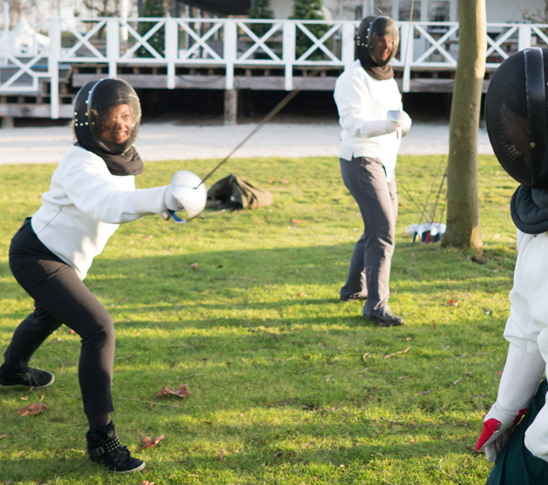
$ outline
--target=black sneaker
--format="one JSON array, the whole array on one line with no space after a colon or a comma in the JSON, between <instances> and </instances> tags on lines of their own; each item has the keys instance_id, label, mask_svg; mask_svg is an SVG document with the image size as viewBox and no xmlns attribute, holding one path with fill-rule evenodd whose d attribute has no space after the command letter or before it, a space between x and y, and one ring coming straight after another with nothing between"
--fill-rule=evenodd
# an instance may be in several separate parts
<instances>
[{"instance_id":1,"label":"black sneaker","mask_svg":"<svg viewBox=\"0 0 548 485\"><path fill-rule=\"evenodd\" d=\"M340 301L344 302L351 301L362 301L367 300L367 294L359 293L353 293L355 294L345 295L341 295L340 297Z\"/></svg>"},{"instance_id":2,"label":"black sneaker","mask_svg":"<svg viewBox=\"0 0 548 485\"><path fill-rule=\"evenodd\" d=\"M140 471L145 468L145 463L141 460L131 457L127 447L122 446L116 435L114 424L112 421L107 427L98 429L93 432L89 431L86 433L88 454L92 462L99 463L116 473L127 473Z\"/></svg>"},{"instance_id":3,"label":"black sneaker","mask_svg":"<svg viewBox=\"0 0 548 485\"><path fill-rule=\"evenodd\" d=\"M389 310L387 309L378 314L374 315L369 315L365 313L363 314L363 318L371 320L375 322L380 326L384 327L399 326L404 324L404 319L394 314Z\"/></svg>"},{"instance_id":4,"label":"black sneaker","mask_svg":"<svg viewBox=\"0 0 548 485\"><path fill-rule=\"evenodd\" d=\"M26 371L18 373L8 373L4 372L0 368L0 388L9 388L21 386L35 388L42 388L50 385L54 382L55 377L51 372L30 368L29 367Z\"/></svg>"}]
</instances>

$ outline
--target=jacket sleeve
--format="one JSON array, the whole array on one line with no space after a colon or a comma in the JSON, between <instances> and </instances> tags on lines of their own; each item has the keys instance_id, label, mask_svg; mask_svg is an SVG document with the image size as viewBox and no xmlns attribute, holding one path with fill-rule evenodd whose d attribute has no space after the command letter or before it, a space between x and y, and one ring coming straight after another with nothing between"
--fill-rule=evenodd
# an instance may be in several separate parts
<instances>
[{"instance_id":1,"label":"jacket sleeve","mask_svg":"<svg viewBox=\"0 0 548 485\"><path fill-rule=\"evenodd\" d=\"M79 150L62 162L64 164L59 175L63 189L71 203L87 215L96 220L107 223L118 224L130 222L152 212L147 210L142 211L137 209L134 204L135 190L134 176L115 176L111 174L103 160L99 157L85 150Z\"/></svg>"},{"instance_id":2,"label":"jacket sleeve","mask_svg":"<svg viewBox=\"0 0 548 485\"><path fill-rule=\"evenodd\" d=\"M371 102L369 89L363 79L354 71L351 75L345 78L339 78L336 84L334 94L335 101L338 109L341 126L348 132L354 136L364 138L369 138L379 136L396 131L397 127L397 123L387 119L373 119L371 115L370 108Z\"/></svg>"}]
</instances>

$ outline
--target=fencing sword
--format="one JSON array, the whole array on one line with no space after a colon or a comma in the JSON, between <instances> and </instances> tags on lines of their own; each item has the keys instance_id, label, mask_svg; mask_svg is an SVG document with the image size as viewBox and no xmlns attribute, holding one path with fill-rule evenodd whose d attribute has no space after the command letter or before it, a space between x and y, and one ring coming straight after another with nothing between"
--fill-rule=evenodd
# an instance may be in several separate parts
<instances>
[{"instance_id":1,"label":"fencing sword","mask_svg":"<svg viewBox=\"0 0 548 485\"><path fill-rule=\"evenodd\" d=\"M223 165L250 139L262 128L274 118L303 88L307 81L312 77L316 75L320 72L321 68L313 68L310 72L305 75L299 88L291 91L258 123L256 127L233 148L230 153L217 164L200 182L194 189L195 191ZM181 218L172 210L168 210L169 213L174 221L181 224L187 222L187 220Z\"/></svg>"},{"instance_id":2,"label":"fencing sword","mask_svg":"<svg viewBox=\"0 0 548 485\"><path fill-rule=\"evenodd\" d=\"M306 75L299 88L291 91L269 112L245 138L236 145L234 149L211 170L202 180L196 189L201 185L224 164L250 139L262 128L274 118L298 93L302 91L304 86L309 79L319 73L321 69L319 68L311 69L311 73Z\"/></svg>"}]
</instances>

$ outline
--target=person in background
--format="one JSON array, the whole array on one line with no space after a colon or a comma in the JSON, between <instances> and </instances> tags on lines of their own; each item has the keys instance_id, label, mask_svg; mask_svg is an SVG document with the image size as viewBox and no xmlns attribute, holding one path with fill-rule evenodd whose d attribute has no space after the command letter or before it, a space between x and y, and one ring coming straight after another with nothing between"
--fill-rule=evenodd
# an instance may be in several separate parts
<instances>
[{"instance_id":1,"label":"person in background","mask_svg":"<svg viewBox=\"0 0 548 485\"><path fill-rule=\"evenodd\" d=\"M145 462L131 456L127 448L119 442L110 415L114 410L111 390L115 347L114 325L111 316L83 282L95 256L101 253L107 242L120 225L150 214L157 214L167 219L177 211L186 210L189 218L195 217L205 208L207 192L199 177L189 172L180 171L174 175L170 185L145 189L135 189L135 176L143 172L143 164L133 144L137 136L141 115L140 103L137 94L127 82L119 79L106 79L86 84L77 94L74 109L73 127L77 141L71 146L53 173L49 190L43 194L41 207L25 221L12 240L9 252L10 269L18 282L34 300L34 310L18 325L4 354L4 362L0 368L0 388L40 388L50 386L55 378L51 372L29 367L29 360L49 336L64 323L82 338L78 375L84 410L89 424L86 435L89 458L115 472L123 473L143 470Z\"/></svg>"},{"instance_id":2,"label":"person in background","mask_svg":"<svg viewBox=\"0 0 548 485\"><path fill-rule=\"evenodd\" d=\"M405 320L392 312L388 305L391 264L395 243L395 226L398 208L398 201L395 174L396 160L401 138L406 135L411 125L411 119L402 109L402 100L390 62L398 51L399 39L398 28L392 20L385 16L363 18L356 38L357 60L346 68L336 82L334 97L337 106L341 128L340 165L343 181L357 203L363 220L364 232L355 245L346 282L339 292L341 301L364 300L363 317L384 327L402 325Z\"/></svg>"}]
</instances>

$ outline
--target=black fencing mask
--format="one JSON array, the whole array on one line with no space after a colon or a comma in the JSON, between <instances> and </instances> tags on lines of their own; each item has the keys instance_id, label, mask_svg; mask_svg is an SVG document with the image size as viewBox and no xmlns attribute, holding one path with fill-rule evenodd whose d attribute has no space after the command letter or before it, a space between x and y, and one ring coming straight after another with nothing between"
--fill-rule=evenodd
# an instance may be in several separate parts
<instances>
[{"instance_id":1,"label":"black fencing mask","mask_svg":"<svg viewBox=\"0 0 548 485\"><path fill-rule=\"evenodd\" d=\"M523 50L509 57L499 66L489 84L485 102L485 118L488 135L495 154L500 164L511 177L527 187L548 189L548 133L546 83L548 79L548 49L534 48Z\"/></svg>"},{"instance_id":2,"label":"black fencing mask","mask_svg":"<svg viewBox=\"0 0 548 485\"><path fill-rule=\"evenodd\" d=\"M361 21L356 38L356 45L359 59L363 63L370 63L380 67L388 65L397 53L400 40L400 34L397 26L391 18L382 15L378 17L366 17ZM391 43L390 53L389 47L382 43L383 39Z\"/></svg>"},{"instance_id":3,"label":"black fencing mask","mask_svg":"<svg viewBox=\"0 0 548 485\"><path fill-rule=\"evenodd\" d=\"M141 119L141 109L139 99L135 91L126 81L119 79L105 79L88 83L82 87L76 96L74 114L74 130L79 145L104 159L112 175L129 175L141 173L143 169L142 162L133 145L138 133Z\"/></svg>"}]
</instances>

